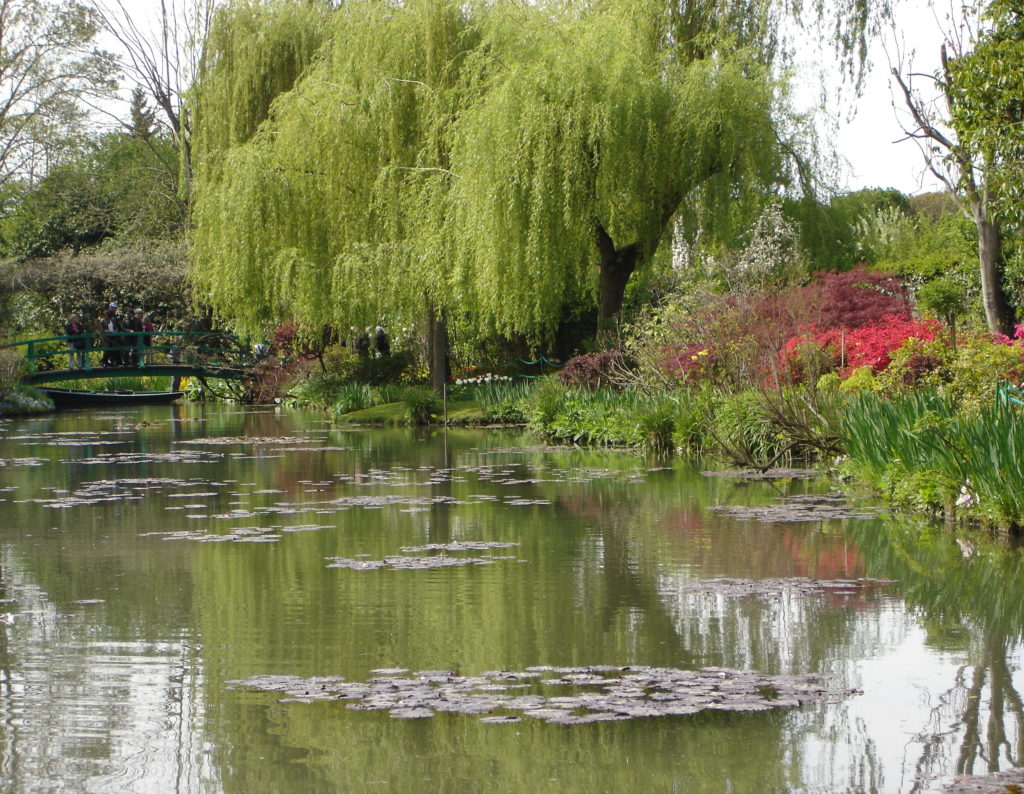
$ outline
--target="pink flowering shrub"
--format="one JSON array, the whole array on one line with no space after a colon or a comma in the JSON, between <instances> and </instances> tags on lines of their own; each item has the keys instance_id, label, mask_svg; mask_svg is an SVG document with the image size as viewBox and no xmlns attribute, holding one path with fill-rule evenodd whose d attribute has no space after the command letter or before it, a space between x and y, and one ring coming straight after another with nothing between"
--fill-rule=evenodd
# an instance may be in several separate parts
<instances>
[{"instance_id":1,"label":"pink flowering shrub","mask_svg":"<svg viewBox=\"0 0 1024 794\"><path fill-rule=\"evenodd\" d=\"M997 343L1013 346L1024 347L1024 324L1016 324L1013 338L1001 333L994 334L993 337Z\"/></svg>"}]
</instances>

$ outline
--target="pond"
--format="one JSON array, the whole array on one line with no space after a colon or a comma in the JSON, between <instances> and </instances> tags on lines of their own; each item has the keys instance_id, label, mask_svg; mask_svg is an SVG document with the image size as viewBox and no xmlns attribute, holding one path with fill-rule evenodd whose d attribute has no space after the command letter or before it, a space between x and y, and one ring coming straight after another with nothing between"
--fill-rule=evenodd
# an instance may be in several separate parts
<instances>
[{"instance_id":1,"label":"pond","mask_svg":"<svg viewBox=\"0 0 1024 794\"><path fill-rule=\"evenodd\" d=\"M118 411L78 411L0 424L0 773L6 791L480 791L891 792L938 791L957 775L1014 767L1023 752L1021 568L1015 551L954 541L940 530L907 525L862 501L850 515L826 478L796 476L758 481L702 474L699 465L614 451L546 447L522 430L355 429L300 411L182 405Z\"/></svg>"}]
</instances>

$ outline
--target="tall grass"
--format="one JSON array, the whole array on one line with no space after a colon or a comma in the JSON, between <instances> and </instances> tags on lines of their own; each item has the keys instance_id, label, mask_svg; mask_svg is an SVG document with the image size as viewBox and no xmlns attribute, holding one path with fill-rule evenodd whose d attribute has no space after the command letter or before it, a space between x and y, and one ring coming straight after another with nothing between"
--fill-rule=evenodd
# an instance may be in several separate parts
<instances>
[{"instance_id":1,"label":"tall grass","mask_svg":"<svg viewBox=\"0 0 1024 794\"><path fill-rule=\"evenodd\" d=\"M987 522L1006 527L1024 527L1024 416L1019 408L991 403L974 412L962 412L951 397L934 393L920 392L890 400L871 395L858 396L850 402L843 424L844 445L854 473L873 486L882 487L899 500L934 509L948 509L960 497L962 509Z\"/></svg>"},{"instance_id":2,"label":"tall grass","mask_svg":"<svg viewBox=\"0 0 1024 794\"><path fill-rule=\"evenodd\" d=\"M487 421L496 422L525 422L525 405L533 388L533 383L529 381L514 381L479 384L470 391L470 395L477 402Z\"/></svg>"}]
</instances>

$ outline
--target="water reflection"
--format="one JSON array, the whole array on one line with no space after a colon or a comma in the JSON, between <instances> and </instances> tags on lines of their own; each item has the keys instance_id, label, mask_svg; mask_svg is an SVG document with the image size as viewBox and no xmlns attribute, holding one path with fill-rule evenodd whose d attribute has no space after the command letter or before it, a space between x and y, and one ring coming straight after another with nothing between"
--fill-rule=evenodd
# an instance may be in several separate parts
<instances>
[{"instance_id":1,"label":"water reflection","mask_svg":"<svg viewBox=\"0 0 1024 794\"><path fill-rule=\"evenodd\" d=\"M923 724L913 737L917 753L912 791L925 790L926 783L952 768L956 774L980 774L1021 766L1024 756L1024 707L1020 693L1024 682L1020 670L1021 639L1024 634L1024 564L1018 551L990 539L978 539L971 545L927 527L892 523L882 533L852 532L870 560L872 570L898 579L907 602L919 610L929 645L962 658L946 687L929 694L929 708Z\"/></svg>"},{"instance_id":2,"label":"water reflection","mask_svg":"<svg viewBox=\"0 0 1024 794\"><path fill-rule=\"evenodd\" d=\"M1020 563L1010 551L986 548L968 558L946 537L883 521L765 524L708 511L715 505L760 504L829 488L824 481L749 483L706 477L682 462L659 466L620 452L545 449L518 432L363 430L334 427L319 415L179 405L105 414L81 412L0 425L5 494L0 492L0 600L13 597L14 626L0 626L0 772L17 792L64 782L74 790L283 791L441 788L446 790L933 791L954 774L1017 764L1022 750ZM224 682L259 674L334 675L365 681L373 668L454 669L464 674L535 665L643 664L682 668L729 666L776 674L831 673L864 695L777 713L708 714L571 728L539 724L485 725L463 714L410 723L332 703L280 704L268 693L230 691ZM457 541L516 542L515 559L484 567L362 571L329 569L329 557L382 559L408 546ZM705 585L721 576L744 580L893 578L894 585L836 589L788 586L751 596ZM110 495L110 500L68 501L75 493ZM244 529L272 542L245 542Z\"/></svg>"}]
</instances>

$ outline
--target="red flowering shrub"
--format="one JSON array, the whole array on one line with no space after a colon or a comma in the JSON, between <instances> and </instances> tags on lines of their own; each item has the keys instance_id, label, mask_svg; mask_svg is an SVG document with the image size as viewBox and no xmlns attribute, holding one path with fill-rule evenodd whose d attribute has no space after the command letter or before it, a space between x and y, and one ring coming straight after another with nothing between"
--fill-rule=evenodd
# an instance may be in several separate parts
<instances>
[{"instance_id":1,"label":"red flowering shrub","mask_svg":"<svg viewBox=\"0 0 1024 794\"><path fill-rule=\"evenodd\" d=\"M861 268L846 273L819 273L809 285L780 294L767 293L739 296L699 296L691 308L668 321L668 343L661 346L656 365L668 376L691 382L713 382L720 385L746 386L753 382L792 381L839 368L842 330L834 331L835 345L827 329L846 329L847 336L860 327L910 322L910 303L905 289L895 277ZM869 357L869 350L888 350L877 330L852 339L858 357Z\"/></svg>"},{"instance_id":2,"label":"red flowering shrub","mask_svg":"<svg viewBox=\"0 0 1024 794\"><path fill-rule=\"evenodd\" d=\"M832 328L822 331L811 331L791 338L784 347L780 357L784 370L796 378L805 373L800 362L809 344L825 352L837 368L842 367L843 373L847 375L860 367L869 366L876 373L885 370L889 366L891 354L911 338L929 341L934 339L943 326L935 320L922 321L908 319L898 315L890 315L853 329Z\"/></svg>"},{"instance_id":3,"label":"red flowering shrub","mask_svg":"<svg viewBox=\"0 0 1024 794\"><path fill-rule=\"evenodd\" d=\"M595 353L582 355L571 358L559 373L558 378L561 383L568 385L589 388L612 385L612 374L625 363L621 352L616 350L606 350Z\"/></svg>"},{"instance_id":4,"label":"red flowering shrub","mask_svg":"<svg viewBox=\"0 0 1024 794\"><path fill-rule=\"evenodd\" d=\"M1001 344L1024 347L1024 325L1018 323L1015 327L1014 337L1011 338L1001 333L997 333L993 335L996 342Z\"/></svg>"}]
</instances>

